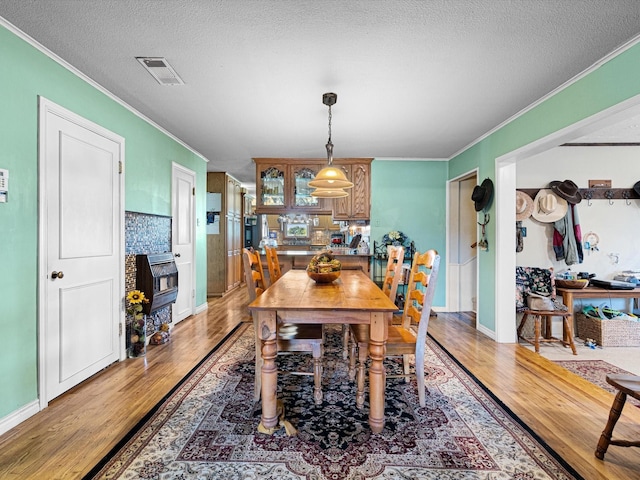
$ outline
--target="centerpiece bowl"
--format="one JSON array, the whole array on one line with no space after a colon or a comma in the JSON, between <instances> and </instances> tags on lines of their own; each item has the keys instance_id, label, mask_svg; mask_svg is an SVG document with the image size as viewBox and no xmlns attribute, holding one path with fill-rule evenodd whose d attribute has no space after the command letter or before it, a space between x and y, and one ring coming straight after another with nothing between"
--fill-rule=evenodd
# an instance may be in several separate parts
<instances>
[{"instance_id":1,"label":"centerpiece bowl","mask_svg":"<svg viewBox=\"0 0 640 480\"><path fill-rule=\"evenodd\" d=\"M330 283L338 279L340 276L341 270L331 270L331 264L318 264L317 268L307 268L307 275L317 283Z\"/></svg>"}]
</instances>

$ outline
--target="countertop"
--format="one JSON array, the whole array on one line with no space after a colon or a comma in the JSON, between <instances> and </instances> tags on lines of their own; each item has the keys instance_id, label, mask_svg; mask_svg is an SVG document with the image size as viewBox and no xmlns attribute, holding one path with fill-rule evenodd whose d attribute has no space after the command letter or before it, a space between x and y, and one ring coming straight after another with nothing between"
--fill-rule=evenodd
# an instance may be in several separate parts
<instances>
[{"instance_id":1,"label":"countertop","mask_svg":"<svg viewBox=\"0 0 640 480\"><path fill-rule=\"evenodd\" d=\"M316 255L322 251L319 250L312 250L308 251L302 250L277 250L277 255L290 256L312 256ZM372 257L372 253L359 253L337 252L331 252L335 257L346 256Z\"/></svg>"}]
</instances>

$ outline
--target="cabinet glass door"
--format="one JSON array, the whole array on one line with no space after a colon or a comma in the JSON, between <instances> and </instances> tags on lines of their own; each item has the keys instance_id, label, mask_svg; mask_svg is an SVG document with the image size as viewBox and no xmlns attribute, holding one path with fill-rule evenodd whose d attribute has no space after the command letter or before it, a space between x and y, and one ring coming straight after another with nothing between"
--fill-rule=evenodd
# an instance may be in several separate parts
<instances>
[{"instance_id":1,"label":"cabinet glass door","mask_svg":"<svg viewBox=\"0 0 640 480\"><path fill-rule=\"evenodd\" d=\"M271 206L276 207L281 206L285 206L285 198L284 194L285 190L285 171L274 167L270 167L261 172L261 176L260 180L261 184L260 195L261 204L265 206Z\"/></svg>"},{"instance_id":2,"label":"cabinet glass door","mask_svg":"<svg viewBox=\"0 0 640 480\"><path fill-rule=\"evenodd\" d=\"M296 168L294 167L293 177L294 181L294 207L317 207L319 203L319 199L310 195L314 188L309 186L308 183L314 179L317 172L307 167L300 167Z\"/></svg>"}]
</instances>

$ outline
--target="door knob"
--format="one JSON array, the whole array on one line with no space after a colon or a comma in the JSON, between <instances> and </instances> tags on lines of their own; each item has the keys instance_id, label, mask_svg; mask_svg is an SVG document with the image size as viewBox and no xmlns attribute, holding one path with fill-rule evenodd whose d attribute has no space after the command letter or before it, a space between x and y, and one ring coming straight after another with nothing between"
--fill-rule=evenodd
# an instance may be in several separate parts
<instances>
[{"instance_id":1,"label":"door knob","mask_svg":"<svg viewBox=\"0 0 640 480\"><path fill-rule=\"evenodd\" d=\"M53 271L51 274L51 278L54 279L58 278L61 279L65 276L64 275L62 271L58 272L57 271Z\"/></svg>"},{"instance_id":2,"label":"door knob","mask_svg":"<svg viewBox=\"0 0 640 480\"><path fill-rule=\"evenodd\" d=\"M176 253L175 256L176 257L181 257L181 254L180 253Z\"/></svg>"}]
</instances>

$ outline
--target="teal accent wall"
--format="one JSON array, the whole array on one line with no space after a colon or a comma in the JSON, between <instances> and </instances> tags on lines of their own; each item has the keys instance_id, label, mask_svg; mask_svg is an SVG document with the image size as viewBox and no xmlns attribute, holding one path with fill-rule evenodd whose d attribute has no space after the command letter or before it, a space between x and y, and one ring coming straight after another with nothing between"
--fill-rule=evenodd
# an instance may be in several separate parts
<instances>
[{"instance_id":1,"label":"teal accent wall","mask_svg":"<svg viewBox=\"0 0 640 480\"><path fill-rule=\"evenodd\" d=\"M375 160L372 162L371 185L371 240L380 243L384 234L395 229L401 231L414 241L417 252L423 252L430 249L435 249L440 253L442 265L440 272L433 306L444 306L446 302L446 186L448 175L448 161L427 161Z\"/></svg>"},{"instance_id":2,"label":"teal accent wall","mask_svg":"<svg viewBox=\"0 0 640 480\"><path fill-rule=\"evenodd\" d=\"M196 283L196 305L206 304L206 245L205 222L206 163L202 158L134 114L0 25L0 61L3 66L0 84L0 167L9 170L9 202L0 205L0 249L3 258L0 279L0 419L36 400L38 396L37 373L38 353L37 342L38 188L38 97L42 96L120 135L125 138L125 208L132 211L171 216L171 177L172 161L196 172L196 210L198 218L203 219L197 228L196 249L197 276Z\"/></svg>"},{"instance_id":3,"label":"teal accent wall","mask_svg":"<svg viewBox=\"0 0 640 480\"><path fill-rule=\"evenodd\" d=\"M640 45L637 44L606 62L595 70L494 132L484 139L461 153L449 161L449 179L454 178L477 167L479 182L488 177L495 182L496 158L522 147L630 98L640 94ZM479 300L478 323L490 330L495 332L496 257L499 253L490 247L488 252L478 252L479 292ZM495 222L490 222L487 230L489 246L496 245ZM496 210L494 201L489 211L491 218L495 218Z\"/></svg>"}]
</instances>

